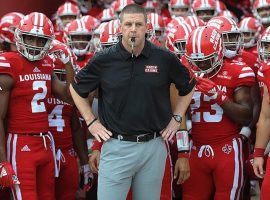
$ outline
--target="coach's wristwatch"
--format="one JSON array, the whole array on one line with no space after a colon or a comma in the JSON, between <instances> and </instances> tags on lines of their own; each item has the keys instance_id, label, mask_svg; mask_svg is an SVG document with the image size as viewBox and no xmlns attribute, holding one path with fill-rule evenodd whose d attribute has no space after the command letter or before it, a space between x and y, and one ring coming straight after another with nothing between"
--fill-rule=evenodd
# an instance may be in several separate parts
<instances>
[{"instance_id":1,"label":"coach's wristwatch","mask_svg":"<svg viewBox=\"0 0 270 200\"><path fill-rule=\"evenodd\" d=\"M176 122L181 123L182 121L182 116L178 115L173 115L173 119L174 118Z\"/></svg>"}]
</instances>

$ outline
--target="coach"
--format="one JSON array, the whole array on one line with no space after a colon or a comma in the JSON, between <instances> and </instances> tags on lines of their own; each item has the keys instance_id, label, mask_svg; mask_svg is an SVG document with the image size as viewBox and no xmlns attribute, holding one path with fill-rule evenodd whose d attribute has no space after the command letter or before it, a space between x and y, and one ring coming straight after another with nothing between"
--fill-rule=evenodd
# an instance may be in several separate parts
<instances>
[{"instance_id":1,"label":"coach","mask_svg":"<svg viewBox=\"0 0 270 200\"><path fill-rule=\"evenodd\" d=\"M95 55L84 69L78 73L70 90L75 103L87 123L89 130L96 139L106 141L102 147L99 167L98 200L125 200L130 187L132 188L133 200L159 200L162 181L167 153L164 141L171 138L180 127L181 120L191 100L194 90L195 80L189 78L189 73L173 54L152 44L145 40L147 16L144 9L140 5L132 4L125 7L120 14L121 29L123 34L122 40L118 44ZM89 93L98 88L99 90L99 121L94 117L87 98ZM179 91L177 106L173 112L171 109L169 88L171 83L174 83Z\"/></svg>"}]
</instances>

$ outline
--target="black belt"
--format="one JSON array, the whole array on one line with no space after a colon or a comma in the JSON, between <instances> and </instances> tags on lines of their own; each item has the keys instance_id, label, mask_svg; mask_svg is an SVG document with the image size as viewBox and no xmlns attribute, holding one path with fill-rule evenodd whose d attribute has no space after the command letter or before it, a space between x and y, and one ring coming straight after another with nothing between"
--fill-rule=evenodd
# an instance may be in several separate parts
<instances>
[{"instance_id":1,"label":"black belt","mask_svg":"<svg viewBox=\"0 0 270 200\"><path fill-rule=\"evenodd\" d=\"M158 132L149 133L137 135L121 134L122 133L111 132L113 133L112 138L113 138L123 141L128 141L140 143L145 142L147 142L160 136L160 133Z\"/></svg>"}]
</instances>

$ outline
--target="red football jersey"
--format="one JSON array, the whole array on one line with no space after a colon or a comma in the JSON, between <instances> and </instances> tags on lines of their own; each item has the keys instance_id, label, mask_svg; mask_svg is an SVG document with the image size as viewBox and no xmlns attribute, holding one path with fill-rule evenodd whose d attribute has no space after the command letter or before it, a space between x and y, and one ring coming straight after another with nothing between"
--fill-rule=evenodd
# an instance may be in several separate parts
<instances>
[{"instance_id":1,"label":"red football jersey","mask_svg":"<svg viewBox=\"0 0 270 200\"><path fill-rule=\"evenodd\" d=\"M14 81L14 85L11 92L7 114L8 132L20 134L27 133L35 133L46 132L49 130L48 123L48 116L47 111L45 105L46 100L51 94L51 83L53 68L53 63L51 59L47 57L39 61L30 62L18 53L12 52L7 53L0 54L0 74L7 74L11 76Z\"/></svg>"},{"instance_id":2,"label":"red football jersey","mask_svg":"<svg viewBox=\"0 0 270 200\"><path fill-rule=\"evenodd\" d=\"M89 61L94 55L94 53L90 53L85 55L85 59L80 61L77 60L76 63L79 68L80 69L84 68Z\"/></svg>"},{"instance_id":3,"label":"red football jersey","mask_svg":"<svg viewBox=\"0 0 270 200\"><path fill-rule=\"evenodd\" d=\"M237 63L241 62L246 64L247 66L251 67L255 74L257 74L258 68L258 57L255 56L251 53L246 51L242 51L241 54L242 55L238 55L231 59L227 58L224 59L225 64L226 62L231 63L231 62L233 63Z\"/></svg>"},{"instance_id":4,"label":"red football jersey","mask_svg":"<svg viewBox=\"0 0 270 200\"><path fill-rule=\"evenodd\" d=\"M199 145L204 144L214 145L231 139L239 134L240 125L232 121L229 117L224 114L222 107L212 101L214 97L210 97L204 94L196 89L190 106L191 110L192 120L192 139L194 143ZM211 80L217 84L219 89L225 93L229 97L227 98L233 99L234 92L237 87L242 86L250 86L254 84L254 79L255 75L251 68L244 65L233 63L228 63L223 65L223 66L218 73Z\"/></svg>"},{"instance_id":5,"label":"red football jersey","mask_svg":"<svg viewBox=\"0 0 270 200\"><path fill-rule=\"evenodd\" d=\"M262 65L264 63L261 63L257 73L257 77L260 90L261 97L263 97L264 93L264 84L263 80Z\"/></svg>"},{"instance_id":6,"label":"red football jersey","mask_svg":"<svg viewBox=\"0 0 270 200\"><path fill-rule=\"evenodd\" d=\"M72 108L73 107L69 104L59 99L52 97L51 97L47 99L46 106L48 111L48 115L49 127L50 131L53 135L55 143L56 148L58 149L67 150L72 148L73 146L71 128Z\"/></svg>"},{"instance_id":7,"label":"red football jersey","mask_svg":"<svg viewBox=\"0 0 270 200\"><path fill-rule=\"evenodd\" d=\"M257 44L256 46L249 48L244 49L244 51L251 53L256 57L258 57L258 55Z\"/></svg>"},{"instance_id":8,"label":"red football jersey","mask_svg":"<svg viewBox=\"0 0 270 200\"><path fill-rule=\"evenodd\" d=\"M59 31L55 32L55 39L63 43L65 43L64 34L64 32L62 31Z\"/></svg>"}]
</instances>

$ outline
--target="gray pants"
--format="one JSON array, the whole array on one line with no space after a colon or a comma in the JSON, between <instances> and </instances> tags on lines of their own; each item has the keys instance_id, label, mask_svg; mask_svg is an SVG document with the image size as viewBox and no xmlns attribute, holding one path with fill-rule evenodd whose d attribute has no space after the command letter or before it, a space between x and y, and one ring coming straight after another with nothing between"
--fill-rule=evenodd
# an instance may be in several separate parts
<instances>
[{"instance_id":1,"label":"gray pants","mask_svg":"<svg viewBox=\"0 0 270 200\"><path fill-rule=\"evenodd\" d=\"M166 157L167 157L167 152L165 144L162 138L158 137L145 143L141 143L122 141L115 139L111 139L104 144L101 151L101 157L99 166L98 189L98 200L126 200L127 194L130 188L132 188L132 200L160 200L160 194L162 181L164 173Z\"/></svg>"}]
</instances>

